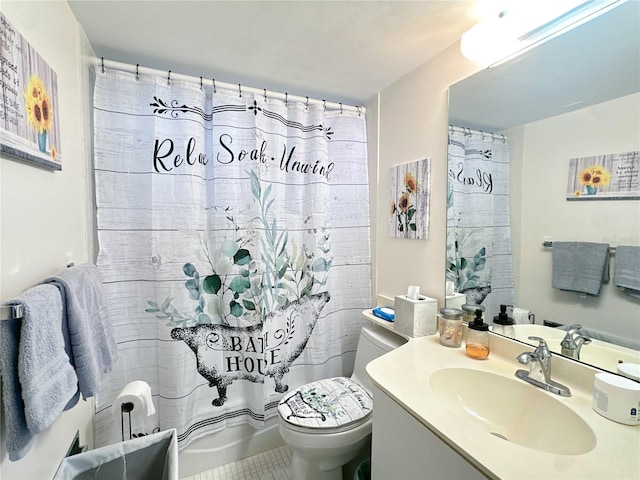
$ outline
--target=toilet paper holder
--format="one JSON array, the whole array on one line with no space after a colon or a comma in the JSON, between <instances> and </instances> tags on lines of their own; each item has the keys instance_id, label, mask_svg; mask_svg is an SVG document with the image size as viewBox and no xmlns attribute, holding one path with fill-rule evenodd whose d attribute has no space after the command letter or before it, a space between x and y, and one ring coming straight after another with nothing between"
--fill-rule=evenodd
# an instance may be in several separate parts
<instances>
[{"instance_id":1,"label":"toilet paper holder","mask_svg":"<svg viewBox=\"0 0 640 480\"><path fill-rule=\"evenodd\" d=\"M120 415L122 440L125 441L125 414L127 415L129 428L129 439L137 437L132 432L132 416L131 412L135 409L138 415L146 415L148 417L155 414L155 409L149 384L141 380L135 380L127 384L113 402L112 407L113 416L116 418Z\"/></svg>"},{"instance_id":2,"label":"toilet paper holder","mask_svg":"<svg viewBox=\"0 0 640 480\"><path fill-rule=\"evenodd\" d=\"M132 432L131 413L134 408L134 404L130 402L126 402L121 404L121 428L122 440L125 441L125 430L124 426L125 424L124 420L125 412L128 416L128 423L129 439L132 439Z\"/></svg>"},{"instance_id":3,"label":"toilet paper holder","mask_svg":"<svg viewBox=\"0 0 640 480\"><path fill-rule=\"evenodd\" d=\"M507 315L513 318L515 305L506 305L507 309L506 310ZM528 315L528 322L531 324L535 324L535 315L533 312L529 312Z\"/></svg>"}]
</instances>

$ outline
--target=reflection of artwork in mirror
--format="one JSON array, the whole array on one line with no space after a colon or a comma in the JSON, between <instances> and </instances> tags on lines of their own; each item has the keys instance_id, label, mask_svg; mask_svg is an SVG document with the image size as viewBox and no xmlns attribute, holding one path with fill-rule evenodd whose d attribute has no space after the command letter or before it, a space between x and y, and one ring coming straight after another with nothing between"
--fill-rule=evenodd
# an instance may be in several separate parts
<instances>
[{"instance_id":1,"label":"reflection of artwork in mirror","mask_svg":"<svg viewBox=\"0 0 640 480\"><path fill-rule=\"evenodd\" d=\"M567 189L567 200L582 200L605 199L613 200L632 199L640 199L640 186L639 182L640 162L640 152L635 151L623 153L570 159Z\"/></svg>"},{"instance_id":2,"label":"reflection of artwork in mirror","mask_svg":"<svg viewBox=\"0 0 640 480\"><path fill-rule=\"evenodd\" d=\"M391 202L389 224L391 237L422 239L428 239L429 233L430 160L430 158L390 168L390 194Z\"/></svg>"},{"instance_id":3,"label":"reflection of artwork in mirror","mask_svg":"<svg viewBox=\"0 0 640 480\"><path fill-rule=\"evenodd\" d=\"M509 147L506 137L451 126L449 139L448 161L447 232L447 265L446 280L453 282L455 292L466 294L466 302L485 306L486 315L490 317L497 315L501 304L514 305L514 295L509 213Z\"/></svg>"}]
</instances>

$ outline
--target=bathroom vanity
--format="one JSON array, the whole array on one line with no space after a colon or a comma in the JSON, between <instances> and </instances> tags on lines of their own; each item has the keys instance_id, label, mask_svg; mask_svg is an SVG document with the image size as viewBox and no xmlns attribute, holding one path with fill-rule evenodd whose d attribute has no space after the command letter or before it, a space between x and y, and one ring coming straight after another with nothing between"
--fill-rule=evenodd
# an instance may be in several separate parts
<instances>
[{"instance_id":1,"label":"bathroom vanity","mask_svg":"<svg viewBox=\"0 0 640 480\"><path fill-rule=\"evenodd\" d=\"M491 335L491 354L487 360L475 360L466 356L463 348L448 348L440 345L436 336L418 338L370 363L366 369L375 383L372 458L372 479L389 479L441 478L446 479L501 478L536 479L640 479L640 427L619 424L602 417L592 409L593 381L598 369L554 355L552 359L552 378L571 388L572 397L560 397L515 378L515 371L523 366L515 360L519 354L532 348L503 337Z\"/></svg>"}]
</instances>

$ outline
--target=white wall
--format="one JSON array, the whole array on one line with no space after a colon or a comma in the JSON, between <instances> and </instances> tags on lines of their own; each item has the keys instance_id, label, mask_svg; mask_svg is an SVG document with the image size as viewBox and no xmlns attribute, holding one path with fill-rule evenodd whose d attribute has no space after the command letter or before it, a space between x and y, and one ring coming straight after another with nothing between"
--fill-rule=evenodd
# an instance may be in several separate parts
<instances>
[{"instance_id":1,"label":"white wall","mask_svg":"<svg viewBox=\"0 0 640 480\"><path fill-rule=\"evenodd\" d=\"M556 290L551 287L551 250L541 247L543 240L604 242L612 245L640 245L640 200L566 201L566 190L570 158L583 157L640 150L640 94L634 94L569 113L532 123L506 131L512 147L511 156L516 179L512 179L511 193L515 200L511 203L512 217L516 219L513 229L517 305L535 311L537 324L545 319L563 323L579 323L586 327L624 337L640 340L640 302L622 293L611 283L603 285L600 295L581 297L579 293ZM522 164L516 165L521 156Z\"/></svg>"},{"instance_id":2,"label":"white wall","mask_svg":"<svg viewBox=\"0 0 640 480\"><path fill-rule=\"evenodd\" d=\"M378 167L378 140L379 118L379 94L365 102L366 113L368 168L369 190L370 209L371 261L372 266L371 273L371 277L372 301L375 302L376 295L378 291L376 272L377 243L376 239L377 223L377 203L379 174Z\"/></svg>"},{"instance_id":3,"label":"white wall","mask_svg":"<svg viewBox=\"0 0 640 480\"><path fill-rule=\"evenodd\" d=\"M69 262L81 263L93 261L93 221L90 162L89 87L87 60L93 52L66 1L41 2L37 1L12 1L2 0L2 12L22 36L26 39L57 74L61 131L61 145L62 171L55 172L36 167L5 156L0 157L0 300L5 301L22 291L38 283L45 277L65 268ZM93 401L82 401L73 409L65 413L46 431L37 437L35 445L25 458L17 462L9 462L5 446L6 436L4 422L0 434L0 476L3 480L18 479L51 479L76 432L80 431L81 443L93 446Z\"/></svg>"},{"instance_id":4,"label":"white wall","mask_svg":"<svg viewBox=\"0 0 640 480\"><path fill-rule=\"evenodd\" d=\"M444 305L446 227L448 89L450 85L475 72L478 68L463 58L459 52L459 44L454 44L446 50L382 91L379 96L379 153L377 161L378 183L371 202L377 204L375 241L375 279L378 293L391 296L406 293L408 285L419 285L422 293L438 299L439 308ZM427 158L431 158L430 236L428 240L411 240L390 237L388 225L391 201L388 190L389 169L393 166Z\"/></svg>"}]
</instances>

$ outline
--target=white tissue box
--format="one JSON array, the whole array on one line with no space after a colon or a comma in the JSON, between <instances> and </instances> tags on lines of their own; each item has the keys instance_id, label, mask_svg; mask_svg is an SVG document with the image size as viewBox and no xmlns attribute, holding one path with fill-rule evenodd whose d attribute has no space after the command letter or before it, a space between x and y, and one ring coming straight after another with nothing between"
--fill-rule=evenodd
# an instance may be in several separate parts
<instances>
[{"instance_id":1,"label":"white tissue box","mask_svg":"<svg viewBox=\"0 0 640 480\"><path fill-rule=\"evenodd\" d=\"M433 298L420 295L417 300L408 299L406 295L397 295L394 300L395 320L395 330L411 337L417 337L435 334L437 329L437 300Z\"/></svg>"},{"instance_id":2,"label":"white tissue box","mask_svg":"<svg viewBox=\"0 0 640 480\"><path fill-rule=\"evenodd\" d=\"M466 295L463 293L459 293L455 292L452 294L446 296L446 308L456 308L461 309L463 304L467 303L466 299Z\"/></svg>"}]
</instances>

